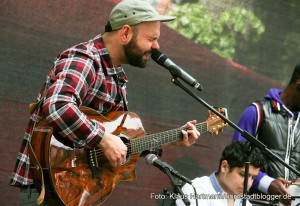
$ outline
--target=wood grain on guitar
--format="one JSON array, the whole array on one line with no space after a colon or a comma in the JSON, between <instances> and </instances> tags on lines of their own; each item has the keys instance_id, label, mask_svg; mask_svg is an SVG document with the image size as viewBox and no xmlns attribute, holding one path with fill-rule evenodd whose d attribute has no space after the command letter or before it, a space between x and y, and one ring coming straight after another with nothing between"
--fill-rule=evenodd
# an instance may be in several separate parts
<instances>
[{"instance_id":1,"label":"wood grain on guitar","mask_svg":"<svg viewBox=\"0 0 300 206\"><path fill-rule=\"evenodd\" d=\"M41 165L45 181L52 191L50 192L46 190L46 197L50 195L57 199L57 205L64 205L73 206L78 205L82 206L95 205L101 205L109 196L120 181L132 181L136 180L135 168L137 160L141 152L168 143L180 140L182 137L181 130L185 128L181 128L174 129L155 134L147 135L143 127L141 119L134 113L130 112L119 112L121 111L112 112L105 116L101 115L94 110L89 108L81 108L81 111L89 117L103 124L106 130L120 137L128 147L127 160L125 164L119 167L112 167L103 154L100 148L87 149L81 148L74 148L62 143L53 135L52 130L47 125L44 119L37 123L31 139L31 143L34 153L30 155L31 162L32 166L31 170L37 186L41 185L42 180L40 167ZM209 131L212 134L218 134L227 124L220 118L210 111L206 121L195 125L201 134ZM220 113L227 115L226 109L219 109Z\"/></svg>"}]
</instances>

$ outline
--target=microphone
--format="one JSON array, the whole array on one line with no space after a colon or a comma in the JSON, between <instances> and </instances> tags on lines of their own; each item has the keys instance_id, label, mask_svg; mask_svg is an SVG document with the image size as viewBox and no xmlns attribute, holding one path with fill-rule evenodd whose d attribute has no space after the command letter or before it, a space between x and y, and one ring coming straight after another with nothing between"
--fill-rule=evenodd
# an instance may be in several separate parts
<instances>
[{"instance_id":1,"label":"microphone","mask_svg":"<svg viewBox=\"0 0 300 206\"><path fill-rule=\"evenodd\" d=\"M169 170L172 175L176 176L182 180L190 184L192 184L192 181L187 178L174 169L174 168L165 162L162 161L158 159L156 155L152 154L148 154L146 157L146 162L148 165L152 165L158 168L165 173L166 173L166 170Z\"/></svg>"},{"instance_id":2,"label":"microphone","mask_svg":"<svg viewBox=\"0 0 300 206\"><path fill-rule=\"evenodd\" d=\"M196 90L202 91L203 89L201 85L195 79L169 59L168 57L158 50L154 50L151 55L151 58L158 64L164 67L169 70L172 74L181 79L185 82L192 87L198 89Z\"/></svg>"}]
</instances>

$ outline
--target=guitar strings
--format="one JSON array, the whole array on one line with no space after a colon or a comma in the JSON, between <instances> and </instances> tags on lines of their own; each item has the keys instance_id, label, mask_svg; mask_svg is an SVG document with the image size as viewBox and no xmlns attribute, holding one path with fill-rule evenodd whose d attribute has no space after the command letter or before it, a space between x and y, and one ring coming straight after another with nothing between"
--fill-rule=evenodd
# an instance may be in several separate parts
<instances>
[{"instance_id":1,"label":"guitar strings","mask_svg":"<svg viewBox=\"0 0 300 206\"><path fill-rule=\"evenodd\" d=\"M174 137L178 137L178 132L182 133L181 132L182 128L184 130L189 128L187 127L181 127L181 128L170 130L163 132L155 134L143 136L142 138L133 139L132 138L130 142L124 144L126 145L128 149L127 151L127 155L137 154L137 153L145 151L148 147L153 148L161 145L160 142L161 141L155 142L158 145L152 145L154 146L150 145L153 144L153 141L149 141L149 139L162 140L165 140L167 144L168 143L172 141L169 140L173 140L175 141ZM209 130L205 130L207 126L208 123L213 124L213 122L216 122L220 120L208 120L207 122L201 123L195 125L198 130L202 131L202 133L203 133ZM98 148L95 148L92 152L96 158L104 158L105 156L102 149ZM166 136L162 138L161 139L162 134ZM137 149L132 151L132 147ZM160 137L159 139L156 138ZM134 153L131 152L134 151ZM175 136L174 134L175 131Z\"/></svg>"},{"instance_id":2,"label":"guitar strings","mask_svg":"<svg viewBox=\"0 0 300 206\"><path fill-rule=\"evenodd\" d=\"M144 151L148 148L150 147L151 148L156 147L160 145L160 141L154 143L159 144L157 145L150 145L153 144L153 141L149 141L149 139L153 139L157 140L157 136L158 137L160 137L158 140L166 140L166 142L172 142L169 140L178 140L176 139L172 139L173 137L177 137L179 132L181 135L181 130L187 129L189 127L182 127L182 128L170 130L163 132L155 134L145 136L141 138L134 139L130 139L132 140L124 145L126 145L128 149L127 154L129 155L133 154L130 152L134 151L133 155L134 154ZM92 152L96 155L97 158L101 158L105 156L102 150L103 149L97 148ZM207 127L206 122L204 123L200 123L195 125L198 130L199 128L202 132L203 129ZM136 148L137 151L133 150L132 151L132 147ZM166 137L162 138L161 138L162 133ZM175 136L174 134L175 131Z\"/></svg>"}]
</instances>

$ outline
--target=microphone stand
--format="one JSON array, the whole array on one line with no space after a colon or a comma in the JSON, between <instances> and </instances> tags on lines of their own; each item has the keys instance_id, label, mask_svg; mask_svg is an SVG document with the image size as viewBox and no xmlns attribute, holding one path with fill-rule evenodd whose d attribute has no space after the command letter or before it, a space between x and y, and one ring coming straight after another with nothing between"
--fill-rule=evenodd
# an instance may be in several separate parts
<instances>
[{"instance_id":1,"label":"microphone stand","mask_svg":"<svg viewBox=\"0 0 300 206\"><path fill-rule=\"evenodd\" d=\"M245 155L246 153L245 170L244 182L243 195L243 199L242 206L246 206L246 202L247 198L244 198L247 196L248 190L247 192L248 184L249 169L250 163L250 157L252 150L253 152L254 147L252 147L251 142L247 142L245 147L244 150Z\"/></svg>"},{"instance_id":2,"label":"microphone stand","mask_svg":"<svg viewBox=\"0 0 300 206\"><path fill-rule=\"evenodd\" d=\"M177 86L178 86L190 95L207 108L213 112L223 120L236 130L241 133L241 135L251 143L257 147L262 151L263 151L271 158L278 161L290 170L292 171L299 176L300 176L300 172L288 164L275 154L266 147L268 146L265 145L249 133L247 131L243 130L235 124L230 120L225 117L210 105L207 103L194 93L188 89L178 81L177 77L174 73L170 72L172 76L172 77L171 81ZM247 166L245 172L245 177L248 176L249 169L249 165L244 165ZM244 181L244 187L244 191L248 189L245 186L246 185L247 187L247 182ZM243 206L246 206L246 200L247 199L243 198Z\"/></svg>"},{"instance_id":3,"label":"microphone stand","mask_svg":"<svg viewBox=\"0 0 300 206\"><path fill-rule=\"evenodd\" d=\"M182 198L182 201L186 204L184 205L189 206L190 204L190 202L188 198L185 198L185 194L183 192L180 187L181 187L181 185L182 181L180 179L176 178L174 178L174 177L171 173L169 169L165 169L165 172L171 181L171 183L173 187L173 192L175 195L175 197L176 197L178 193L179 193ZM176 206L176 199L177 198L172 198L172 204L170 205L175 206ZM171 193L170 196L171 197L172 197Z\"/></svg>"}]
</instances>

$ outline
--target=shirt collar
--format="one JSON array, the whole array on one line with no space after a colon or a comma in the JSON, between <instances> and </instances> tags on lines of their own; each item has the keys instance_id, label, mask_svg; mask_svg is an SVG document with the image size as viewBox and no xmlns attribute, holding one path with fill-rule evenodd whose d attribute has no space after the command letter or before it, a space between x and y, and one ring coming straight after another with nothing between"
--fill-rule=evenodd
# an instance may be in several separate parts
<instances>
[{"instance_id":1,"label":"shirt collar","mask_svg":"<svg viewBox=\"0 0 300 206\"><path fill-rule=\"evenodd\" d=\"M116 76L119 81L124 82L128 82L127 77L124 70L122 66L116 67L113 66L112 62L106 47L105 46L102 35L100 34L94 38L94 42L95 46L98 50L100 55L101 61L102 59L101 64L103 64L104 68L106 69L107 75L112 76Z\"/></svg>"},{"instance_id":2,"label":"shirt collar","mask_svg":"<svg viewBox=\"0 0 300 206\"><path fill-rule=\"evenodd\" d=\"M217 193L221 193L219 194L225 193L221 186L220 185L217 179L215 174L217 173L215 172L213 172L209 177L212 185L214 189Z\"/></svg>"}]
</instances>

